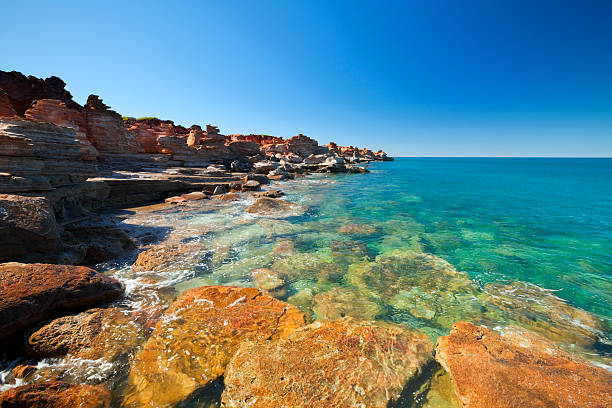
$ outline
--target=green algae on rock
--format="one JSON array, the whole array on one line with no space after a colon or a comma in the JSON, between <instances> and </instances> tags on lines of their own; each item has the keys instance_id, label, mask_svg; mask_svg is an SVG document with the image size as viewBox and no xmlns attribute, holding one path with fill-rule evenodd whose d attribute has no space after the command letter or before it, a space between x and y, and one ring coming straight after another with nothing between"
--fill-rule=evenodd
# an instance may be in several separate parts
<instances>
[{"instance_id":1,"label":"green algae on rock","mask_svg":"<svg viewBox=\"0 0 612 408\"><path fill-rule=\"evenodd\" d=\"M142 349L136 354L128 380L128 386L123 407L143 407L152 405L166 407L179 402L195 391L223 375L227 364L242 342L249 341L258 342L285 337L308 322L308 317L294 306L265 295L255 288L207 286L185 291L162 317Z\"/></svg>"},{"instance_id":2,"label":"green algae on rock","mask_svg":"<svg viewBox=\"0 0 612 408\"><path fill-rule=\"evenodd\" d=\"M244 343L236 353L229 364L224 377L225 387L221 402L228 408L249 406L253 408L276 407L281 406L289 408L306 407L385 407L397 400L408 382L418 377L425 365L432 360L432 344L424 334L412 332L402 326L387 323L342 321L332 322L316 322L295 331L287 337L259 343Z\"/></svg>"}]
</instances>

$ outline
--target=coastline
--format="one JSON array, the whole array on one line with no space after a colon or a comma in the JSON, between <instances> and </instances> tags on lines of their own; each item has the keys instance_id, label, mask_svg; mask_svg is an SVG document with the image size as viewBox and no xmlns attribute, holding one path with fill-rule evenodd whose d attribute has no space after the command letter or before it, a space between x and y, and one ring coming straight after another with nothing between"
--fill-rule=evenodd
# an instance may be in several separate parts
<instances>
[{"instance_id":1,"label":"coastline","mask_svg":"<svg viewBox=\"0 0 612 408\"><path fill-rule=\"evenodd\" d=\"M3 157L9 157L3 198L20 218L2 217L13 229L4 229L4 249L14 251L3 260L29 262L0 264L5 282L2 293L4 340L20 359L2 372L2 383L9 385L0 399L9 403L37 400L53 406L64 401L88 401L88 406L215 406L240 407L256 400L256 406L277 406L280 397L287 406L387 406L428 402L431 406L470 407L564 405L570 399L578 406L610 403L611 374L541 337L544 328L562 336L577 329L567 325L566 315L582 323L586 329L573 333L575 342L593 343L598 322L592 315L548 295L542 308L535 304L509 304L507 294L518 290L528 298L539 288L492 286L483 292L467 275L440 257L407 247L372 255L357 238L376 234L376 226L353 222L331 228L348 239L331 242L331 261L314 260L286 236L309 231L293 230L295 222L309 212L308 204L281 198L284 190L291 190L291 180L315 182L303 175L318 173L367 173L366 163L387 158L363 149L322 146L301 134L288 140L259 135L225 137L214 127L182 129L167 121L123 119L92 97L85 108L86 126L79 125L79 110L55 87L56 103L42 97L33 107L39 116L57 121L56 125L29 118L2 117ZM499 296L502 309L530 308L537 317L529 330L521 329L492 330L479 302L484 297ZM379 319L385 307L405 310L421 321L451 322L452 329L434 342L425 330ZM460 306L474 315L474 324L429 311L434 294L450 304L460 295ZM253 287L246 287L243 274L235 274L231 262L240 250L231 245L253 235L252 252L240 259ZM56 264L104 265L104 275L90 269ZM304 283L314 275L324 289L317 293ZM113 266L113 261L128 254L127 266ZM223 284L211 279L211 268L223 269L216 274ZM335 281L350 281L351 287L329 285ZM314 227L325 232L331 225L323 223ZM393 226L398 234L409 222ZM423 287L436 292L408 292ZM338 265L351 264L345 272ZM323 185L334 180L317 179Z\"/></svg>"}]
</instances>

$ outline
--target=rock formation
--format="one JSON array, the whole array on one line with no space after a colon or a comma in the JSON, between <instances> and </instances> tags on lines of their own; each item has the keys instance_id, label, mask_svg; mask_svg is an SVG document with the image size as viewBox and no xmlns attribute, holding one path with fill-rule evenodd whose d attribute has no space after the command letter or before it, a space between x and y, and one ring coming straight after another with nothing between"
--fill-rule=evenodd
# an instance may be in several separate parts
<instances>
[{"instance_id":1,"label":"rock formation","mask_svg":"<svg viewBox=\"0 0 612 408\"><path fill-rule=\"evenodd\" d=\"M451 374L456 392L463 407L467 408L554 407L564 408L575 407L612 407L612 373L604 369L591 365L572 356L537 335L519 330L509 329L500 335L488 329L465 322L459 322L454 325L450 335L438 339L436 350L436 358L445 369Z\"/></svg>"},{"instance_id":2,"label":"rock formation","mask_svg":"<svg viewBox=\"0 0 612 408\"><path fill-rule=\"evenodd\" d=\"M78 267L61 265L6 263L0 265L0 276L2 276L2 285L0 285L0 339L5 338L16 332L45 318L52 312L85 307L118 298L123 292L123 287L120 282L86 267Z\"/></svg>"},{"instance_id":3,"label":"rock formation","mask_svg":"<svg viewBox=\"0 0 612 408\"><path fill-rule=\"evenodd\" d=\"M59 381L47 382L34 383L9 389L0 395L0 406L8 408L71 408L75 407L84 408L109 408L111 403L111 394L103 388L89 385L71 385L67 383Z\"/></svg>"},{"instance_id":4,"label":"rock formation","mask_svg":"<svg viewBox=\"0 0 612 408\"><path fill-rule=\"evenodd\" d=\"M432 344L426 336L408 330L402 326L384 323L340 321L327 323L317 322L295 331L287 337L265 342L243 344L229 364L224 378L225 388L221 399L225 407L270 407L281 406L289 408L311 407L387 407L398 400L406 384L418 377L425 365L432 360Z\"/></svg>"},{"instance_id":5,"label":"rock formation","mask_svg":"<svg viewBox=\"0 0 612 408\"><path fill-rule=\"evenodd\" d=\"M308 317L293 306L263 294L258 289L229 287L205 286L184 292L181 296L166 312L141 350L137 353L130 373L128 389L123 406L130 407L159 406L169 406L181 401L194 391L223 375L226 366L240 345L246 341L258 342L285 337L297 328L307 324Z\"/></svg>"}]
</instances>

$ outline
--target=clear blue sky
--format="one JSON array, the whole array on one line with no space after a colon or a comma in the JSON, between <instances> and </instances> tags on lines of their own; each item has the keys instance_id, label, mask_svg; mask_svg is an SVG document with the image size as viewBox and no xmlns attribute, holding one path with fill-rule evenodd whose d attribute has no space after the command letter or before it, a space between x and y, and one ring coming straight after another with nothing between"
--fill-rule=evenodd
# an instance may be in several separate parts
<instances>
[{"instance_id":1,"label":"clear blue sky","mask_svg":"<svg viewBox=\"0 0 612 408\"><path fill-rule=\"evenodd\" d=\"M394 155L430 156L612 156L612 1L521 1L432 1L215 1L114 2L2 0L0 68L44 77L56 75L64 79L77 102L83 103L89 93L99 94L114 110L129 116L157 116L184 125L213 123L225 133L263 133L289 137L301 132L325 143L331 141L383 149Z\"/></svg>"}]
</instances>

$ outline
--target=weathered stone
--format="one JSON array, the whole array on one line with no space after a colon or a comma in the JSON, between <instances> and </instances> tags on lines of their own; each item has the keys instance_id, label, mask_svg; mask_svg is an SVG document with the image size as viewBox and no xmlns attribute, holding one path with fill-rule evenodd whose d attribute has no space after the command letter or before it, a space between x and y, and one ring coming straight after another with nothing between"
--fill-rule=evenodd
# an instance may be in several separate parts
<instances>
[{"instance_id":1,"label":"weathered stone","mask_svg":"<svg viewBox=\"0 0 612 408\"><path fill-rule=\"evenodd\" d=\"M88 223L80 223L66 227L62 236L62 243L66 246L72 246L75 252L79 252L78 256L75 260L78 264L93 265L115 259L136 248L135 240L128 235L124 230L114 225L92 225Z\"/></svg>"},{"instance_id":2,"label":"weathered stone","mask_svg":"<svg viewBox=\"0 0 612 408\"><path fill-rule=\"evenodd\" d=\"M254 180L249 180L242 184L242 187L243 191L255 191L259 190L261 185L258 181Z\"/></svg>"},{"instance_id":3,"label":"weathered stone","mask_svg":"<svg viewBox=\"0 0 612 408\"><path fill-rule=\"evenodd\" d=\"M439 338L436 347L436 358L445 369L451 374L456 392L463 407L469 408L542 407L612 407L612 373L572 356L535 334L510 329L501 335L468 322L460 322L455 324L449 336Z\"/></svg>"},{"instance_id":4,"label":"weathered stone","mask_svg":"<svg viewBox=\"0 0 612 408\"><path fill-rule=\"evenodd\" d=\"M59 243L59 227L47 199L43 197L31 197L15 195L0 194L0 261L13 259L29 252L50 251L56 248Z\"/></svg>"},{"instance_id":5,"label":"weathered stone","mask_svg":"<svg viewBox=\"0 0 612 408\"><path fill-rule=\"evenodd\" d=\"M118 298L123 292L123 287L120 282L86 267L43 264L23 264L13 263L0 264L0 275L2 279L0 286L0 338L5 338L17 331L45 318L54 311L86 307Z\"/></svg>"},{"instance_id":6,"label":"weathered stone","mask_svg":"<svg viewBox=\"0 0 612 408\"><path fill-rule=\"evenodd\" d=\"M132 266L132 271L161 271L167 269L173 264L180 268L198 263L206 255L206 249L200 242L193 242L189 243L162 244L154 246L140 253Z\"/></svg>"},{"instance_id":7,"label":"weathered stone","mask_svg":"<svg viewBox=\"0 0 612 408\"><path fill-rule=\"evenodd\" d=\"M247 208L246 212L264 216L281 217L303 215L307 209L305 207L299 204L279 199L263 197L257 199L254 204Z\"/></svg>"},{"instance_id":8,"label":"weathered stone","mask_svg":"<svg viewBox=\"0 0 612 408\"><path fill-rule=\"evenodd\" d=\"M57 381L53 382L46 382L34 383L9 389L0 395L0 407L7 408L105 408L110 407L111 399L111 394L106 390L100 387L88 385L71 385L64 382Z\"/></svg>"},{"instance_id":9,"label":"weathered stone","mask_svg":"<svg viewBox=\"0 0 612 408\"><path fill-rule=\"evenodd\" d=\"M591 346L599 340L599 336L606 331L603 322L594 315L581 309L575 308L553 294L553 292L532 284L514 282L510 285L498 284L487 284L485 290L488 295L488 300L507 313L508 317L527 329L537 332L551 340L571 344L577 344L585 346Z\"/></svg>"},{"instance_id":10,"label":"weathered stone","mask_svg":"<svg viewBox=\"0 0 612 408\"><path fill-rule=\"evenodd\" d=\"M195 192L187 193L180 196L187 201L191 201L205 199L209 198L209 196L203 192L197 191Z\"/></svg>"},{"instance_id":11,"label":"weathered stone","mask_svg":"<svg viewBox=\"0 0 612 408\"><path fill-rule=\"evenodd\" d=\"M319 319L336 320L348 316L356 319L365 320L373 320L385 313L385 308L372 299L368 295L349 288L336 288L329 291L317 294L313 299L314 303L313 310Z\"/></svg>"},{"instance_id":12,"label":"weathered stone","mask_svg":"<svg viewBox=\"0 0 612 408\"><path fill-rule=\"evenodd\" d=\"M278 189L270 189L272 190L267 190L259 192L254 193L253 196L256 198L266 197L269 198L279 198L283 196L284 196L284 192Z\"/></svg>"},{"instance_id":13,"label":"weathered stone","mask_svg":"<svg viewBox=\"0 0 612 408\"><path fill-rule=\"evenodd\" d=\"M425 336L398 325L370 322L354 322L346 320L335 322L316 322L294 332L285 339L279 339L266 342L243 344L229 364L224 377L225 387L221 400L225 407L322 407L385 407L397 400L407 383L419 376L423 366L432 360L432 344Z\"/></svg>"},{"instance_id":14,"label":"weathered stone","mask_svg":"<svg viewBox=\"0 0 612 408\"><path fill-rule=\"evenodd\" d=\"M18 116L12 105L10 99L6 93L1 90L0 91L0 117L14 117Z\"/></svg>"},{"instance_id":15,"label":"weathered stone","mask_svg":"<svg viewBox=\"0 0 612 408\"><path fill-rule=\"evenodd\" d=\"M196 390L223 375L226 366L240 344L246 341L258 342L285 337L297 328L307 323L308 317L293 306L263 294L258 289L248 288L206 286L187 291L167 310L141 351L136 354L129 378L129 384L123 407L141 407L148 406L167 407L180 401Z\"/></svg>"},{"instance_id":16,"label":"weathered stone","mask_svg":"<svg viewBox=\"0 0 612 408\"><path fill-rule=\"evenodd\" d=\"M123 309L112 308L94 308L78 314L61 317L32 329L27 337L26 346L28 352L38 357L50 357L68 354L75 357L94 360L103 358L110 362L117 360L121 356L128 353L145 339L145 332L138 324L134 324Z\"/></svg>"},{"instance_id":17,"label":"weathered stone","mask_svg":"<svg viewBox=\"0 0 612 408\"><path fill-rule=\"evenodd\" d=\"M240 199L240 195L237 193L223 193L225 194L215 195L212 198L216 200L229 201L235 201L239 199Z\"/></svg>"}]
</instances>

